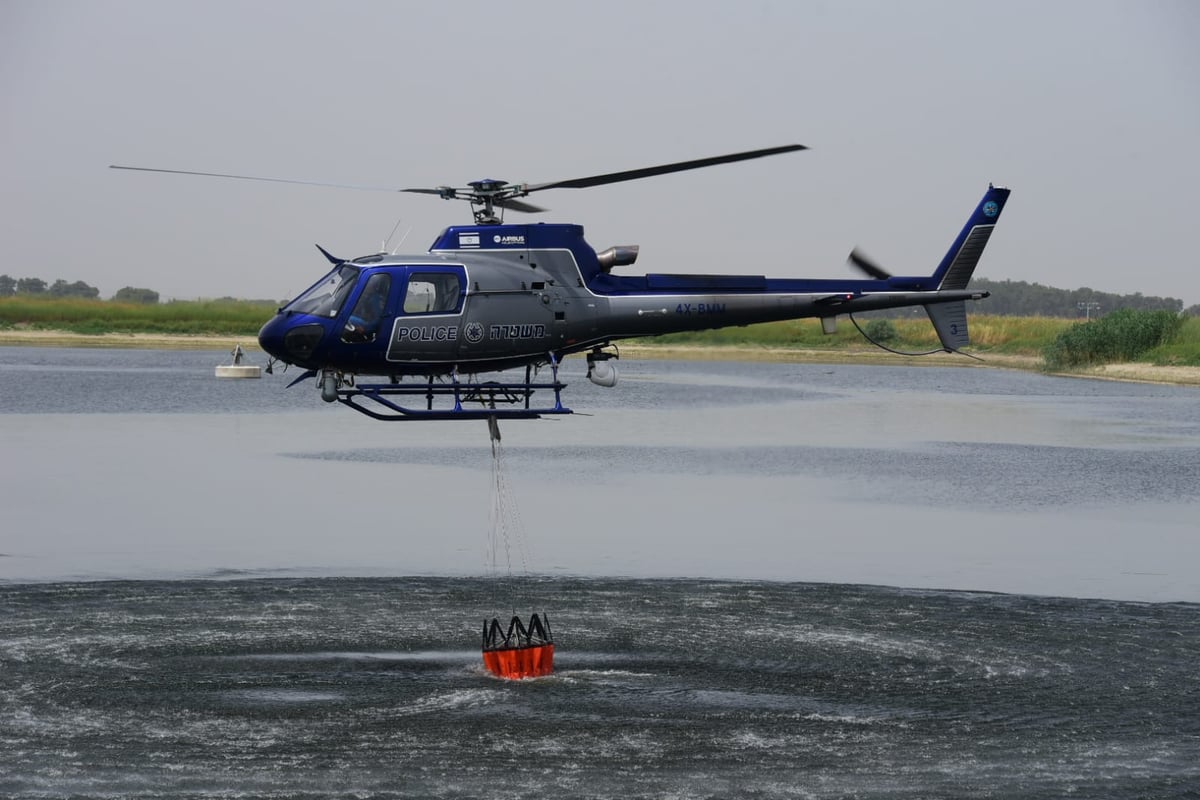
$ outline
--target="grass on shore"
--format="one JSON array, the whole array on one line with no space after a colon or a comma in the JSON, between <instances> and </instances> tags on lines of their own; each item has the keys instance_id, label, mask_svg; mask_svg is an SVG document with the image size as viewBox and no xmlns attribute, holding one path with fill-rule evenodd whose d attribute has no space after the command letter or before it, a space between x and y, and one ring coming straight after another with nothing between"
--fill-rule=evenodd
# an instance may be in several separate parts
<instances>
[{"instance_id":1,"label":"grass on shore","mask_svg":"<svg viewBox=\"0 0 1200 800\"><path fill-rule=\"evenodd\" d=\"M847 351L872 350L875 346L866 341L850 321L844 317L838 320L838 331L832 335L823 334L819 321L809 319L667 335L643 341L647 344L758 347L766 349L789 349ZM1065 318L970 315L971 351L981 355L987 354L1023 356L1042 360L1045 352L1062 334L1081 321ZM1143 353L1136 361L1157 366L1200 366L1200 317L1186 317L1172 341ZM889 320L897 336L884 343L891 349L905 352L922 352L940 348L936 333L922 312L919 317ZM868 322L861 318L858 322L866 329Z\"/></svg>"},{"instance_id":2,"label":"grass on shore","mask_svg":"<svg viewBox=\"0 0 1200 800\"><path fill-rule=\"evenodd\" d=\"M848 319L840 317L836 334L825 335L818 320L810 319L765 323L746 326L666 335L646 342L666 345L697 345L819 350L873 349ZM1035 356L1061 332L1072 324L1074 320L1040 317L1016 317L972 315L970 321L972 349L1003 354ZM888 346L901 351L925 351L940 347L937 336L923 311L919 316L890 320L897 337L886 342ZM868 322L861 317L858 323L865 328Z\"/></svg>"},{"instance_id":3,"label":"grass on shore","mask_svg":"<svg viewBox=\"0 0 1200 800\"><path fill-rule=\"evenodd\" d=\"M55 330L87 335L111 333L148 333L186 335L222 335L253 336L274 313L274 306L258 302L232 300L198 301L179 301L162 304L141 304L73 298L35 298L19 296L0 299L0 328L29 328L43 330Z\"/></svg>"}]
</instances>

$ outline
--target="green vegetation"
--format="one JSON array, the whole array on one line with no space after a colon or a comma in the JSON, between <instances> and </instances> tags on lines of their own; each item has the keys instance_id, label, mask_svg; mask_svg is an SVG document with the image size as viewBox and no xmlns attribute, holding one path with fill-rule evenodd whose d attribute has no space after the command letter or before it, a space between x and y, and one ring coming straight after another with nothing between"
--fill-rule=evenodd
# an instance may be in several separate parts
<instances>
[{"instance_id":1,"label":"green vegetation","mask_svg":"<svg viewBox=\"0 0 1200 800\"><path fill-rule=\"evenodd\" d=\"M153 290L127 286L117 291L111 299L116 302L150 304L157 304L160 298L159 294Z\"/></svg>"},{"instance_id":2,"label":"green vegetation","mask_svg":"<svg viewBox=\"0 0 1200 800\"><path fill-rule=\"evenodd\" d=\"M1127 309L1114 312L1096 320L1074 324L1064 331L1042 351L1047 368L1054 370L1084 367L1103 363L1126 362L1143 359L1146 354L1156 349L1173 347L1183 326L1184 317L1168 311L1138 311ZM1179 351L1168 350L1186 358L1186 349Z\"/></svg>"},{"instance_id":3,"label":"green vegetation","mask_svg":"<svg viewBox=\"0 0 1200 800\"><path fill-rule=\"evenodd\" d=\"M70 283L62 279L56 280L52 285L48 285L44 280L37 278L29 278L15 279L5 274L0 276L0 297L8 297L16 295L43 296L62 298L72 297L92 299L99 297L99 290L81 281Z\"/></svg>"},{"instance_id":4,"label":"green vegetation","mask_svg":"<svg viewBox=\"0 0 1200 800\"><path fill-rule=\"evenodd\" d=\"M881 318L870 319L863 329L866 337L875 342L886 343L894 341L898 338L898 333L894 325L890 320Z\"/></svg>"},{"instance_id":5,"label":"green vegetation","mask_svg":"<svg viewBox=\"0 0 1200 800\"><path fill-rule=\"evenodd\" d=\"M78 298L56 298L45 295L16 295L12 297L0 297L0 329L20 327L48 330L58 330L84 334L119 333L144 333L253 336L274 313L276 307L270 303L224 299L213 301L178 301L161 304L106 301Z\"/></svg>"},{"instance_id":6,"label":"green vegetation","mask_svg":"<svg viewBox=\"0 0 1200 800\"><path fill-rule=\"evenodd\" d=\"M727 346L817 350L864 349L872 347L844 317L839 320L838 331L831 335L823 334L819 320L810 319L757 324L749 326L672 334L645 341L653 344ZM1005 354L1037 356L1061 332L1072 324L1072 320L1040 317L1005 317L973 314L970 319L971 338L975 350ZM897 350L919 352L937 348L940 344L924 311L903 318L887 319L865 315L857 316L860 325L875 339Z\"/></svg>"},{"instance_id":7,"label":"green vegetation","mask_svg":"<svg viewBox=\"0 0 1200 800\"><path fill-rule=\"evenodd\" d=\"M1143 354L1142 359L1159 366L1200 366L1200 316L1191 316L1184 319L1177 333L1171 341L1155 347Z\"/></svg>"},{"instance_id":8,"label":"green vegetation","mask_svg":"<svg viewBox=\"0 0 1200 800\"><path fill-rule=\"evenodd\" d=\"M1200 366L1200 317L1184 316L1167 311L1143 311L1123 310L1087 323L1064 318L973 315L969 318L973 353L1043 358L1046 370L1065 370L1110 362L1136 361L1162 366ZM873 347L842 317L836 334L824 335L817 320L799 320L669 335L642 341L646 344L808 350L866 350ZM887 319L858 317L860 325L875 339L900 352L924 352L940 346L925 313L905 318ZM887 321L892 329L880 325Z\"/></svg>"}]
</instances>

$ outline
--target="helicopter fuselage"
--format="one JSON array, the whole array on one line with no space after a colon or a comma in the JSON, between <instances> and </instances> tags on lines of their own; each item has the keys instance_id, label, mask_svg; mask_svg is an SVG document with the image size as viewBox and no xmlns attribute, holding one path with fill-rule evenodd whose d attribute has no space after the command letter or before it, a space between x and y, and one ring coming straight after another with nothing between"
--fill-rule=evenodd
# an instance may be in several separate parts
<instances>
[{"instance_id":1,"label":"helicopter fuselage","mask_svg":"<svg viewBox=\"0 0 1200 800\"><path fill-rule=\"evenodd\" d=\"M982 292L939 290L937 276L859 280L786 279L743 275L647 274L627 277L613 271L636 260L637 247L616 247L599 254L585 241L582 225L545 224L453 226L445 230L426 254L415 256L372 255L348 261L335 260L335 269L268 321L258 336L262 348L276 359L308 369L383 376L475 374L545 363L623 339L804 317L831 317L851 311L953 302L982 296Z\"/></svg>"}]
</instances>

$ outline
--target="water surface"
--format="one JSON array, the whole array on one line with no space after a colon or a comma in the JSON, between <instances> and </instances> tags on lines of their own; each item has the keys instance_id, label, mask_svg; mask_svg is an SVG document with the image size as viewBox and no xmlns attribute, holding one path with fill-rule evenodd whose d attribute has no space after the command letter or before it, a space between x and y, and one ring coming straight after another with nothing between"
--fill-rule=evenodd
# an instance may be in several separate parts
<instances>
[{"instance_id":1,"label":"water surface","mask_svg":"<svg viewBox=\"0 0 1200 800\"><path fill-rule=\"evenodd\" d=\"M971 368L648 361L622 363L623 379L614 390L592 386L574 359L564 368L572 417L502 424L506 469L534 572L555 575L691 576L852 583L1161 601L1200 601L1200 394L1193 388L1058 378L1016 371ZM5 447L0 495L8 523L0 545L0 580L207 576L230 570L268 575L472 575L481 570L490 526L492 459L483 422L382 423L320 400L309 383L287 390L288 374L252 381L217 381L211 372L224 353L0 347L0 431Z\"/></svg>"},{"instance_id":2,"label":"water surface","mask_svg":"<svg viewBox=\"0 0 1200 800\"><path fill-rule=\"evenodd\" d=\"M547 603L560 650L554 677L507 683L482 671L477 639L482 618L504 602L489 582L470 579L291 579L43 584L0 587L0 748L0 794L17 797L595 797L931 798L1189 797L1200 782L1200 621L1196 607L809 584L683 580L543 579L522 588Z\"/></svg>"},{"instance_id":3,"label":"water surface","mask_svg":"<svg viewBox=\"0 0 1200 800\"><path fill-rule=\"evenodd\" d=\"M668 362L622 363L625 378L614 391L593 387L569 361L567 400L581 414L553 420L503 423L504 531L495 535L492 454L483 423L381 423L320 401L313 387L284 388L291 376L218 382L212 372L225 353L0 348L0 664L0 795L18 797L596 797L930 798L1191 797L1200 781L1200 544L1200 397L1195 389L1112 383L985 369ZM505 683L482 670L478 634L486 617L548 613L558 642L557 673L545 679ZM505 539L514 577L482 578Z\"/></svg>"}]
</instances>

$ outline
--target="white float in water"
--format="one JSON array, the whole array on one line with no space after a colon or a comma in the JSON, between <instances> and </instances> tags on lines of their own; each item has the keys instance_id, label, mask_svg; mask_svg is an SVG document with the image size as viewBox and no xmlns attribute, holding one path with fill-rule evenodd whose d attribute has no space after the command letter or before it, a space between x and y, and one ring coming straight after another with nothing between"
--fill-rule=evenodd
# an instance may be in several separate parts
<instances>
[{"instance_id":1,"label":"white float in water","mask_svg":"<svg viewBox=\"0 0 1200 800\"><path fill-rule=\"evenodd\" d=\"M236 345L232 352L233 364L229 365L220 365L215 368L215 377L220 378L261 378L261 368L257 365L241 364L245 354L240 345Z\"/></svg>"}]
</instances>

